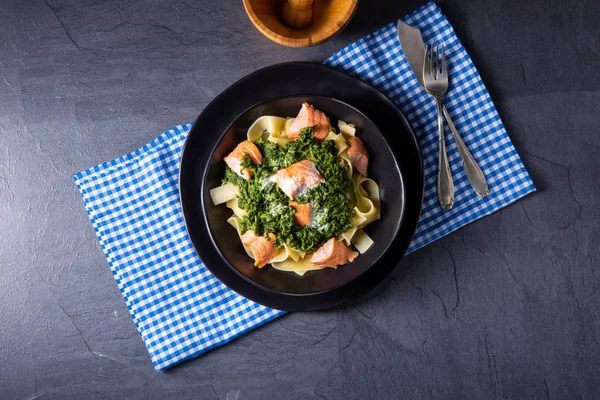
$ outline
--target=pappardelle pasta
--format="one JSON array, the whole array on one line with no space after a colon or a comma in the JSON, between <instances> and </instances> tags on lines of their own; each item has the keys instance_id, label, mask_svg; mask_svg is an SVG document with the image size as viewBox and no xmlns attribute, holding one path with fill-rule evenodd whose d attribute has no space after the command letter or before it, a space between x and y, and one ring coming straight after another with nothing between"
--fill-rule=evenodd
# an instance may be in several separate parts
<instances>
[{"instance_id":1,"label":"pappardelle pasta","mask_svg":"<svg viewBox=\"0 0 600 400\"><path fill-rule=\"evenodd\" d=\"M329 267L334 268L352 261L361 253L366 252L373 244L372 239L363 231L364 227L380 218L380 205L379 188L376 182L368 177L369 156L366 147L356 134L355 126L339 120L337 133L323 112L305 102L296 118L265 116L258 118L248 130L247 139L239 144L224 160L227 165L222 185L212 189L210 193L214 205L224 204L234 212L227 222L236 230L248 256L255 260L254 265L260 268L270 263L273 268L302 275L309 271Z\"/></svg>"}]
</instances>

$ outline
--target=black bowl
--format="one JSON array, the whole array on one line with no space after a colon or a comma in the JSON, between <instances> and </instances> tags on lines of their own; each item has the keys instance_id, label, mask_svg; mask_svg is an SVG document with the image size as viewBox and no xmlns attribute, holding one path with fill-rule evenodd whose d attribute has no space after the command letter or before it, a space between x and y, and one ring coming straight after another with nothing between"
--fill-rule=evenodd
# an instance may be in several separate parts
<instances>
[{"instance_id":1,"label":"black bowl","mask_svg":"<svg viewBox=\"0 0 600 400\"><path fill-rule=\"evenodd\" d=\"M237 292L250 299L270 307L287 310L307 310L329 307L356 298L380 282L397 264L408 247L419 217L423 191L422 161L415 138L400 111L382 94L361 81L322 65L303 63L289 63L265 68L239 81L213 101L198 118L188 136L182 154L180 176L180 191L183 211L189 235L200 257L206 266L218 279ZM245 252L235 230L226 221L232 212L223 205L214 207L209 196L210 189L219 185L225 170L223 159L240 141L245 140L248 127L261 115L294 116L305 100L325 112L335 127L338 119L357 125L357 134L365 143L370 153L370 176L379 183L382 203L382 218L364 229L376 243L352 263L335 269L312 271L301 277L293 273L279 271L269 266L257 270ZM278 78L284 76L295 76L294 80ZM358 109L371 111L363 114Z\"/></svg>"},{"instance_id":2,"label":"black bowl","mask_svg":"<svg viewBox=\"0 0 600 400\"><path fill-rule=\"evenodd\" d=\"M243 113L229 128L216 147L207 166L202 184L202 198L203 212L213 242L227 264L249 281L263 289L292 295L308 295L328 291L345 284L361 275L376 262L392 243L399 229L404 209L404 186L398 165L391 149L375 125L363 114L354 108L340 101L324 97L307 96L303 97L289 97L271 100L255 106ZM265 115L283 116L296 116L303 102L307 102L325 113L330 119L333 126L337 126L338 119L355 124L357 129L357 135L363 140L370 154L370 177L379 184L381 200L381 219L367 226L365 231L374 241L374 245L364 254L357 257L355 261L337 269L326 269L308 272L304 276L278 270L269 266L259 269L253 266L253 260L246 254L235 229L225 221L233 214L225 205L213 206L209 191L220 185L225 171L224 157L228 155L239 142L247 139L247 130L256 119Z\"/></svg>"}]
</instances>

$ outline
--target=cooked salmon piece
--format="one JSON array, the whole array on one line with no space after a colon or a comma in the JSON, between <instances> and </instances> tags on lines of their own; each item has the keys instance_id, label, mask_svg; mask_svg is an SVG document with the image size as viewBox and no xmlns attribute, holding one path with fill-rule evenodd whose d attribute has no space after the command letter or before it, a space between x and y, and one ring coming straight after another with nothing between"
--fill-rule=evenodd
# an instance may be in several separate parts
<instances>
[{"instance_id":1,"label":"cooked salmon piece","mask_svg":"<svg viewBox=\"0 0 600 400\"><path fill-rule=\"evenodd\" d=\"M310 204L302 204L295 202L291 202L288 204L296 210L294 216L294 220L298 225L303 226L310 225L311 221L311 216L312 208Z\"/></svg>"},{"instance_id":2,"label":"cooked salmon piece","mask_svg":"<svg viewBox=\"0 0 600 400\"><path fill-rule=\"evenodd\" d=\"M366 177L367 175L369 158L367 150L363 142L358 138L353 136L348 138L349 146L347 153L355 169L362 175Z\"/></svg>"},{"instance_id":3,"label":"cooked salmon piece","mask_svg":"<svg viewBox=\"0 0 600 400\"><path fill-rule=\"evenodd\" d=\"M353 251L342 242L335 239L336 238L332 238L318 249L313 255L311 259L311 263L322 268L329 267L336 267L352 261L358 256L358 252Z\"/></svg>"},{"instance_id":4,"label":"cooked salmon piece","mask_svg":"<svg viewBox=\"0 0 600 400\"><path fill-rule=\"evenodd\" d=\"M255 261L254 265L259 268L264 267L278 252L274 242L275 240L275 235L271 233L268 234L268 238L264 236L256 236L253 230L249 230L242 235L242 243L251 249Z\"/></svg>"},{"instance_id":5,"label":"cooked salmon piece","mask_svg":"<svg viewBox=\"0 0 600 400\"><path fill-rule=\"evenodd\" d=\"M305 190L314 186L319 183L324 182L324 180L312 161L308 160L304 160L291 165L287 168L279 170L275 175L276 182L280 189L285 193L293 200L297 195Z\"/></svg>"},{"instance_id":6,"label":"cooked salmon piece","mask_svg":"<svg viewBox=\"0 0 600 400\"><path fill-rule=\"evenodd\" d=\"M298 115L290 127L287 135L290 139L294 140L298 139L300 131L304 128L310 127L314 127L313 133L313 137L319 140L323 140L329 133L329 123L324 113L305 102L302 107Z\"/></svg>"},{"instance_id":7,"label":"cooked salmon piece","mask_svg":"<svg viewBox=\"0 0 600 400\"><path fill-rule=\"evenodd\" d=\"M224 159L227 165L235 172L243 178L247 180L252 177L252 171L248 168L241 169L241 163L245 155L248 154L252 162L256 164L262 164L262 154L256 145L247 140L238 144L234 150L227 156Z\"/></svg>"}]
</instances>

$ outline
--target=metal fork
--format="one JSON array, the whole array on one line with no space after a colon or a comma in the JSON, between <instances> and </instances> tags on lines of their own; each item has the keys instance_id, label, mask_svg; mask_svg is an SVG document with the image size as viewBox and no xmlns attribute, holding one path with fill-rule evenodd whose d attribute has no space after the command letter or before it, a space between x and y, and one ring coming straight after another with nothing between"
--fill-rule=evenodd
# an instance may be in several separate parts
<instances>
[{"instance_id":1,"label":"metal fork","mask_svg":"<svg viewBox=\"0 0 600 400\"><path fill-rule=\"evenodd\" d=\"M427 46L424 62L423 81L425 90L436 99L436 103L438 115L439 156L437 179L437 193L438 201L442 209L448 210L452 208L454 200L454 187L446 150L443 120L444 122L443 107L443 97L447 90L448 86L448 75L444 48L442 44L441 53L441 64L440 66L439 46Z\"/></svg>"}]
</instances>

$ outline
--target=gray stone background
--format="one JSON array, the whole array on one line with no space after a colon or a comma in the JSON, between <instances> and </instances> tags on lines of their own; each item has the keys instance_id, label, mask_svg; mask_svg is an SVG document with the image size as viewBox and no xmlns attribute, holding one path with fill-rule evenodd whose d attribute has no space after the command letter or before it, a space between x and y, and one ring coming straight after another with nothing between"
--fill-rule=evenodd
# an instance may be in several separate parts
<instances>
[{"instance_id":1,"label":"gray stone background","mask_svg":"<svg viewBox=\"0 0 600 400\"><path fill-rule=\"evenodd\" d=\"M266 65L293 60L320 61L360 37L418 7L423 1L362 1L350 26L332 41L311 49L288 49L269 42L251 25L239 0L132 0L128 1L0 0L0 399L206 398L212 399L521 398L597 398L600 387L600 235L598 231L600 190L600 15L597 1L446 0L439 3L482 74L512 139L538 188L538 192L407 257L383 285L365 298L332 311L288 315L203 356L159 375L155 372L103 256L71 177L73 173L136 149L175 124L192 121L212 98L242 76Z\"/></svg>"}]
</instances>

